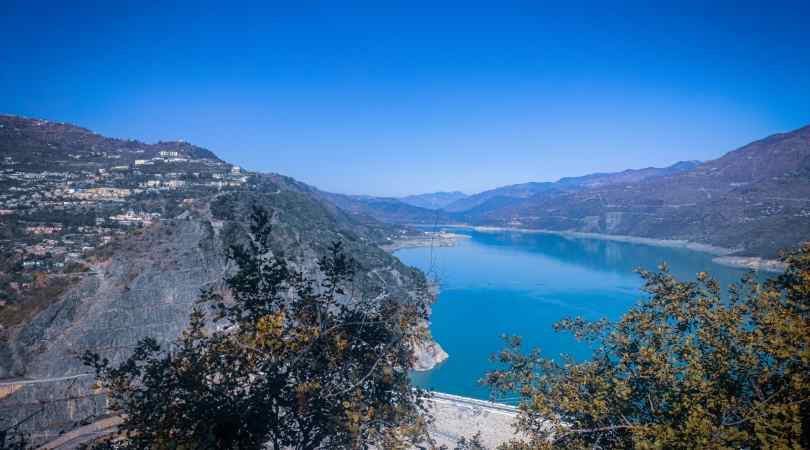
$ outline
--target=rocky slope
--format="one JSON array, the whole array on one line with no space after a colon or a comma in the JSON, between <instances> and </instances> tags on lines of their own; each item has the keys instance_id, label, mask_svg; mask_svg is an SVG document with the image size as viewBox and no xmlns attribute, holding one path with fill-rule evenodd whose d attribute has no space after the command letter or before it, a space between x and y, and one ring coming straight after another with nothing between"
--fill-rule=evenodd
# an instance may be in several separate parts
<instances>
[{"instance_id":1,"label":"rocky slope","mask_svg":"<svg viewBox=\"0 0 810 450\"><path fill-rule=\"evenodd\" d=\"M632 183L651 178L659 177L690 170L699 164L693 161L683 161L664 168L651 167L642 169L629 169L615 173L598 173L577 177L567 177L554 182L534 182L505 186L475 194L459 200L448 205L442 209L451 212L468 213L468 215L481 214L487 211L496 209L503 205L530 198L537 195L559 193L613 185L623 183Z\"/></svg>"},{"instance_id":2,"label":"rocky slope","mask_svg":"<svg viewBox=\"0 0 810 450\"><path fill-rule=\"evenodd\" d=\"M86 270L64 292L22 324L0 329L0 384L0 417L10 424L35 412L34 418L26 424L39 442L104 414L104 396L92 389L92 377L80 376L87 372L76 357L86 350L96 351L116 362L124 358L139 339L152 336L163 342L172 341L182 330L203 287L221 288L223 278L231 269L225 257L226 247L245 238L250 209L254 204L273 211L273 251L317 278L316 262L334 240L340 240L359 265L352 293L371 297L392 296L404 302L423 300L415 293L425 285L424 275L379 248L400 230L372 220L360 221L315 194L312 188L280 175L249 174L248 183L226 191L183 191L192 201L183 201L179 213L127 233L85 257ZM23 135L14 130L15 142L26 142L44 158L58 147L74 153L85 144L112 148L119 154L131 154L118 140L106 140L80 128L58 125L15 126ZM426 368L444 353L436 344L418 351L417 362ZM139 142L137 150L148 152L155 149ZM31 163L46 164L34 158ZM137 197L125 201L137 203ZM56 128L64 133L51 133Z\"/></svg>"},{"instance_id":3,"label":"rocky slope","mask_svg":"<svg viewBox=\"0 0 810 450\"><path fill-rule=\"evenodd\" d=\"M219 286L229 267L224 256L224 245L244 236L249 204L258 203L275 211L274 250L315 275L315 262L333 240L343 240L347 249L358 261L360 269L354 288L365 296L395 296L405 301L416 301L415 290L424 280L420 272L405 266L373 244L373 236L353 228L345 216L303 193L285 189L271 180L263 180L257 190L220 196L171 220L167 220L115 244L118 248L109 258L93 261L91 272L33 320L7 334L0 369L3 375L50 382L28 385L0 400L1 415L22 418L46 404L48 408L29 424L41 433L56 433L76 426L95 414L103 413L102 399L93 396L90 377L65 380L59 378L87 372L75 356L86 350L94 350L113 360L122 360L139 339L152 335L164 342L172 340L182 330L202 288ZM437 344L418 351L418 364L428 368L442 352Z\"/></svg>"}]
</instances>

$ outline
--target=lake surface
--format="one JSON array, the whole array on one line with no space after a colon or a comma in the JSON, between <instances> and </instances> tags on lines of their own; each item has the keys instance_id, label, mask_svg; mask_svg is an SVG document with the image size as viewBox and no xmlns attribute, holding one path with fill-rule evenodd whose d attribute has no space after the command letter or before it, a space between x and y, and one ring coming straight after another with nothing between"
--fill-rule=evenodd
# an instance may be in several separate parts
<instances>
[{"instance_id":1,"label":"lake surface","mask_svg":"<svg viewBox=\"0 0 810 450\"><path fill-rule=\"evenodd\" d=\"M484 399L488 398L488 390L476 383L484 374L494 368L488 357L502 348L502 333L522 335L525 348L540 347L547 357L556 357L563 352L585 360L590 354L590 349L566 334L555 333L551 325L564 317L577 316L595 320L600 318L617 319L643 296L641 279L633 270L639 266L654 271L663 260L669 264L671 272L680 278L693 280L698 271L708 271L724 285L739 281L746 271L712 263L712 255L683 249L659 247L632 243L564 237L556 235L513 232L486 233L454 228L448 231L469 235L471 239L462 239L453 247L402 249L395 254L405 263L419 268L439 280L441 291L433 310L431 329L434 337L450 355L447 361L433 370L414 374L414 381L421 386L443 392Z\"/></svg>"}]
</instances>

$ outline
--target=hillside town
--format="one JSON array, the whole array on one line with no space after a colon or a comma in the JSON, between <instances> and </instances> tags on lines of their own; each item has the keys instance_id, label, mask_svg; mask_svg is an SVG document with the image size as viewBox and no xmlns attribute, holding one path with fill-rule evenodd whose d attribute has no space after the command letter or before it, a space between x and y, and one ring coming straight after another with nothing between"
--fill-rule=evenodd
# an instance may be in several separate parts
<instances>
[{"instance_id":1,"label":"hillside town","mask_svg":"<svg viewBox=\"0 0 810 450\"><path fill-rule=\"evenodd\" d=\"M123 148L116 151L54 152L51 160L13 153L0 159L0 281L0 304L14 303L44 275L59 275L82 269L87 257L127 233L175 217L201 197L242 187L251 175L237 166L225 163L213 157L195 155L193 151L181 149L153 151Z\"/></svg>"}]
</instances>

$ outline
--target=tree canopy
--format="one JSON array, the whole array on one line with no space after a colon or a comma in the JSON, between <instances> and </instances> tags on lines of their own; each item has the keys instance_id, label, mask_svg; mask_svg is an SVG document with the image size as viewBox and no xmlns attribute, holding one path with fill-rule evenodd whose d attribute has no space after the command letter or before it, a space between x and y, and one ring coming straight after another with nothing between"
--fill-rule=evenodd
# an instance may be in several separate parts
<instances>
[{"instance_id":1,"label":"tree canopy","mask_svg":"<svg viewBox=\"0 0 810 450\"><path fill-rule=\"evenodd\" d=\"M658 272L640 271L647 296L616 323L569 318L556 324L557 330L573 333L577 339L595 344L593 358L582 363L565 356L559 360L545 358L538 349L522 353L519 337L507 337L508 346L494 358L505 366L487 375L484 381L498 393L519 393L521 398L517 428L528 437L502 446L510 450L553 448L569 449L596 448L675 449L810 448L810 243L805 243L799 250L783 257L788 266L785 274L760 283L751 274L722 296L720 285L706 273L699 273L696 281L679 281L663 265Z\"/></svg>"},{"instance_id":2,"label":"tree canopy","mask_svg":"<svg viewBox=\"0 0 810 450\"><path fill-rule=\"evenodd\" d=\"M226 281L226 294L212 290L203 292L200 307L192 312L189 326L172 346L164 350L154 339L143 339L129 358L116 367L96 354L86 353L83 360L96 370L99 387L108 391L111 411L124 417L120 435L96 445L100 448L155 449L258 449L268 445L271 449L360 448L401 448L425 438L424 391L412 387L409 376L415 346L427 337L426 327L428 295L425 289L406 299L382 295L375 298L356 298L350 288L356 266L337 241L318 262L318 276L308 275L271 250L271 215L263 209L254 209L249 242L231 247L230 257L238 269ZM209 314L201 306L210 305Z\"/></svg>"}]
</instances>

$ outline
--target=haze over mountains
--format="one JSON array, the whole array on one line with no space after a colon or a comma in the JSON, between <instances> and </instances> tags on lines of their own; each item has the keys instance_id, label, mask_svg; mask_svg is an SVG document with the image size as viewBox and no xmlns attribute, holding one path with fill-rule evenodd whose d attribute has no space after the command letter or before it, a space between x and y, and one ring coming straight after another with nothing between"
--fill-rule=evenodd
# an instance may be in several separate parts
<instances>
[{"instance_id":1,"label":"haze over mountains","mask_svg":"<svg viewBox=\"0 0 810 450\"><path fill-rule=\"evenodd\" d=\"M467 198L467 195L459 191L454 191L450 192L440 192L412 195L399 198L400 201L415 206L428 209L443 209L460 200Z\"/></svg>"},{"instance_id":2,"label":"haze over mountains","mask_svg":"<svg viewBox=\"0 0 810 450\"><path fill-rule=\"evenodd\" d=\"M810 125L791 132L776 134L750 144L707 162L683 161L664 168L631 169L616 173L600 173L548 182L526 183L506 186L461 198L437 210L421 208L393 199L340 197L342 207L356 214L365 214L387 222L423 224L454 223L634 236L647 238L683 240L725 248L733 255L773 258L783 249L791 248L810 235Z\"/></svg>"},{"instance_id":3,"label":"haze over mountains","mask_svg":"<svg viewBox=\"0 0 810 450\"><path fill-rule=\"evenodd\" d=\"M615 173L598 173L577 177L562 178L556 182L532 182L505 186L479 193L456 201L447 205L444 209L451 212L462 212L476 208L485 210L504 202L504 199L526 199L538 194L544 193L569 191L606 186L619 183L631 183L640 181L644 179L671 174L692 169L698 165L699 161L684 161L665 168L628 169L624 171ZM490 202L494 202L489 208L485 206Z\"/></svg>"}]
</instances>

